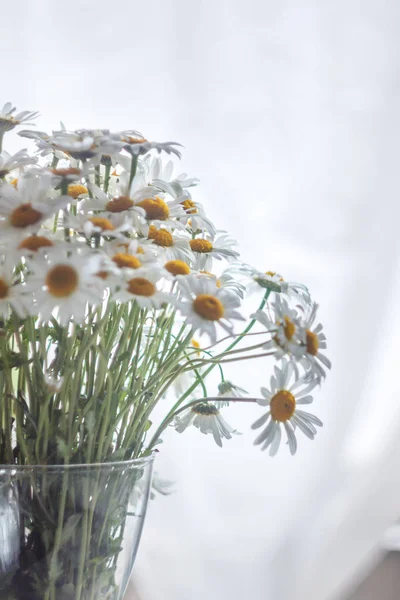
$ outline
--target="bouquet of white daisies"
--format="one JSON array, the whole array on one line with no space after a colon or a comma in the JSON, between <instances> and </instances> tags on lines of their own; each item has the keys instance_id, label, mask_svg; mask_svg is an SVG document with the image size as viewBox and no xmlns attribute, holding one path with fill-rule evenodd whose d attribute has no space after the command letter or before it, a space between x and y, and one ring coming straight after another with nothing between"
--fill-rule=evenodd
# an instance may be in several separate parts
<instances>
[{"instance_id":1,"label":"bouquet of white daisies","mask_svg":"<svg viewBox=\"0 0 400 600\"><path fill-rule=\"evenodd\" d=\"M312 402L313 389L322 381L330 364L324 353L327 341L316 319L317 307L305 286L287 282L277 273L259 271L240 261L235 241L228 233L217 229L196 197L197 179L176 172L171 157L180 158L180 144L151 142L136 131L68 130L63 126L50 134L33 129L19 130L19 135L38 148L30 154L24 149L12 155L1 148L9 132L32 121L38 114L25 111L17 114L9 102L0 110L0 464L19 465L64 465L127 460L150 455L168 425L181 432L194 425L204 434L211 434L218 445L236 433L219 412L232 402L259 403L261 414L252 427L260 430L254 442L273 455L278 451L283 433L292 454L296 452L298 431L313 439L322 422L301 406ZM268 387L262 387L259 398L249 397L244 390L225 378L224 364L255 357L272 359L273 371ZM156 425L152 421L152 412L173 387L176 395L173 402L165 401L165 413ZM258 306L246 318L240 304L248 292L252 292ZM205 381L216 368L221 379L216 391L209 395Z\"/></svg>"}]
</instances>

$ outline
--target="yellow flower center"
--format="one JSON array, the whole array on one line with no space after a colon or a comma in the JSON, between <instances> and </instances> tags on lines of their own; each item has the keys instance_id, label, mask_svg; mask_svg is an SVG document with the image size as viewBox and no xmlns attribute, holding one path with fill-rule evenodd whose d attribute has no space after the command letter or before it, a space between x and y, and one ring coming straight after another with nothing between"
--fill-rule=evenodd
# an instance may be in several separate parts
<instances>
[{"instance_id":1,"label":"yellow flower center","mask_svg":"<svg viewBox=\"0 0 400 600\"><path fill-rule=\"evenodd\" d=\"M187 214L196 214L198 211L195 204L192 200L188 199L187 199L180 203L183 207L185 210Z\"/></svg>"},{"instance_id":2,"label":"yellow flower center","mask_svg":"<svg viewBox=\"0 0 400 600\"><path fill-rule=\"evenodd\" d=\"M139 259L134 256L127 254L122 253L118 253L113 256L112 260L116 263L119 268L129 268L136 269L140 267L141 263Z\"/></svg>"},{"instance_id":3,"label":"yellow flower center","mask_svg":"<svg viewBox=\"0 0 400 600\"><path fill-rule=\"evenodd\" d=\"M88 188L80 184L69 184L67 194L71 197L75 199L76 199L81 195L89 193L88 192Z\"/></svg>"},{"instance_id":4,"label":"yellow flower center","mask_svg":"<svg viewBox=\"0 0 400 600\"><path fill-rule=\"evenodd\" d=\"M20 249L24 249L29 250L35 252L44 247L50 247L54 245L52 241L44 236L29 236L20 243L18 247Z\"/></svg>"},{"instance_id":5,"label":"yellow flower center","mask_svg":"<svg viewBox=\"0 0 400 600\"><path fill-rule=\"evenodd\" d=\"M54 168L56 169L51 169L51 171L54 175L62 177L67 177L71 175L75 175L79 176L81 173L80 169L75 168L58 168L60 169Z\"/></svg>"},{"instance_id":6,"label":"yellow flower center","mask_svg":"<svg viewBox=\"0 0 400 600\"><path fill-rule=\"evenodd\" d=\"M295 398L293 394L287 390L280 390L273 396L270 402L270 408L271 416L275 421L284 422L291 418L295 411L296 403Z\"/></svg>"},{"instance_id":7,"label":"yellow flower center","mask_svg":"<svg viewBox=\"0 0 400 600\"><path fill-rule=\"evenodd\" d=\"M284 323L285 323L283 328L284 330L285 336L287 340L291 340L295 334L296 328L293 322L286 316L284 316Z\"/></svg>"},{"instance_id":8,"label":"yellow flower center","mask_svg":"<svg viewBox=\"0 0 400 600\"><path fill-rule=\"evenodd\" d=\"M306 333L306 337L307 353L311 354L312 356L316 356L318 352L319 346L319 342L317 334L316 334L309 330L307 330Z\"/></svg>"},{"instance_id":9,"label":"yellow flower center","mask_svg":"<svg viewBox=\"0 0 400 600\"><path fill-rule=\"evenodd\" d=\"M224 307L222 303L219 299L214 296L206 294L201 294L197 296L193 302L193 307L196 313L206 320L217 321L224 317Z\"/></svg>"},{"instance_id":10,"label":"yellow flower center","mask_svg":"<svg viewBox=\"0 0 400 600\"><path fill-rule=\"evenodd\" d=\"M272 271L266 271L265 274L271 277L273 277L277 275L277 273ZM283 282L284 280L281 276L278 280Z\"/></svg>"},{"instance_id":11,"label":"yellow flower center","mask_svg":"<svg viewBox=\"0 0 400 600\"><path fill-rule=\"evenodd\" d=\"M11 185L13 185L16 189L18 186L18 178L15 178L10 181Z\"/></svg>"},{"instance_id":12,"label":"yellow flower center","mask_svg":"<svg viewBox=\"0 0 400 600\"><path fill-rule=\"evenodd\" d=\"M137 138L129 136L125 136L122 140L124 142L128 142L126 143L133 144L145 143L148 141L144 138Z\"/></svg>"},{"instance_id":13,"label":"yellow flower center","mask_svg":"<svg viewBox=\"0 0 400 600\"><path fill-rule=\"evenodd\" d=\"M154 219L161 220L166 220L170 214L168 205L161 199L157 197L158 198L148 198L138 203L138 206L144 209L146 213L146 218L150 220Z\"/></svg>"},{"instance_id":14,"label":"yellow flower center","mask_svg":"<svg viewBox=\"0 0 400 600\"><path fill-rule=\"evenodd\" d=\"M158 231L156 227L155 226L151 224L149 227L148 234L148 239L155 239Z\"/></svg>"},{"instance_id":15,"label":"yellow flower center","mask_svg":"<svg viewBox=\"0 0 400 600\"><path fill-rule=\"evenodd\" d=\"M156 290L156 286L152 282L145 278L133 278L128 281L128 291L132 294L136 295L149 297L155 294Z\"/></svg>"},{"instance_id":16,"label":"yellow flower center","mask_svg":"<svg viewBox=\"0 0 400 600\"><path fill-rule=\"evenodd\" d=\"M58 265L49 270L45 282L49 292L53 296L60 298L69 296L78 288L79 277L76 269L68 265Z\"/></svg>"},{"instance_id":17,"label":"yellow flower center","mask_svg":"<svg viewBox=\"0 0 400 600\"><path fill-rule=\"evenodd\" d=\"M167 262L164 266L167 271L174 275L185 275L190 274L190 268L188 264L183 261L179 260L172 260Z\"/></svg>"},{"instance_id":18,"label":"yellow flower center","mask_svg":"<svg viewBox=\"0 0 400 600\"><path fill-rule=\"evenodd\" d=\"M159 229L156 233L153 239L155 244L164 247L170 247L174 245L173 237L170 232L164 229Z\"/></svg>"},{"instance_id":19,"label":"yellow flower center","mask_svg":"<svg viewBox=\"0 0 400 600\"><path fill-rule=\"evenodd\" d=\"M105 209L113 213L119 213L128 210L134 206L134 202L130 198L126 196L120 196L114 198L108 202Z\"/></svg>"},{"instance_id":20,"label":"yellow flower center","mask_svg":"<svg viewBox=\"0 0 400 600\"><path fill-rule=\"evenodd\" d=\"M18 228L24 228L37 223L43 217L42 213L33 208L31 203L26 203L19 206L10 214L9 219L12 226Z\"/></svg>"},{"instance_id":21,"label":"yellow flower center","mask_svg":"<svg viewBox=\"0 0 400 600\"><path fill-rule=\"evenodd\" d=\"M111 231L115 229L113 225L109 219L100 217L92 217L88 219L92 224L99 228L103 231L107 231L109 230Z\"/></svg>"},{"instance_id":22,"label":"yellow flower center","mask_svg":"<svg viewBox=\"0 0 400 600\"><path fill-rule=\"evenodd\" d=\"M1 300L6 298L8 295L9 287L8 285L4 279L0 278L0 298Z\"/></svg>"},{"instance_id":23,"label":"yellow flower center","mask_svg":"<svg viewBox=\"0 0 400 600\"><path fill-rule=\"evenodd\" d=\"M190 240L190 245L191 249L195 252L202 253L207 253L212 251L213 247L212 243L208 240L199 238L195 239Z\"/></svg>"},{"instance_id":24,"label":"yellow flower center","mask_svg":"<svg viewBox=\"0 0 400 600\"><path fill-rule=\"evenodd\" d=\"M96 276L104 280L106 280L109 276L109 272L105 270L102 270L98 272L97 271Z\"/></svg>"}]
</instances>

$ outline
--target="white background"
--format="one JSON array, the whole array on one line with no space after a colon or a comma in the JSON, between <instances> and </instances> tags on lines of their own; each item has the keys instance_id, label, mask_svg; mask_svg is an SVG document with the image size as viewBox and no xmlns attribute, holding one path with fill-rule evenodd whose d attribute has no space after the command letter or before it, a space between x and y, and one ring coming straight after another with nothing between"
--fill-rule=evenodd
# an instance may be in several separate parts
<instances>
[{"instance_id":1,"label":"white background","mask_svg":"<svg viewBox=\"0 0 400 600\"><path fill-rule=\"evenodd\" d=\"M321 305L320 314L328 336L333 371L316 398L315 411L326 423L316 442L303 441L295 458L289 457L286 446L273 461L251 445L254 433L247 431L257 411L234 406L226 418L245 433L221 450L197 431L168 435L158 461L158 471L175 481L176 494L151 504L134 575L141 600L242 600L330 600L342 598L374 557L383 530L400 516L400 406L398 390L400 311L398 175L399 171L400 45L398 40L400 5L397 0L246 0L197 0L56 2L48 0L3 2L0 13L0 104L10 100L21 109L41 110L39 129L57 128L60 118L69 127L139 128L149 139L181 141L185 146L183 170L201 179L200 197L218 226L240 240L242 257L262 270L279 270L286 279L305 282ZM267 380L269 366L259 362L230 370L235 382L255 393Z\"/></svg>"}]
</instances>

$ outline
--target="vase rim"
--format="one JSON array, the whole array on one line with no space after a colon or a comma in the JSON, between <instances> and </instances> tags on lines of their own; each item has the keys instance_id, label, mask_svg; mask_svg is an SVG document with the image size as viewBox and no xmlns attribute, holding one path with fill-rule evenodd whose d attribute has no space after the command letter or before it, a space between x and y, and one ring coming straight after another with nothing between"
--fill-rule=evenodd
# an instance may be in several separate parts
<instances>
[{"instance_id":1,"label":"vase rim","mask_svg":"<svg viewBox=\"0 0 400 600\"><path fill-rule=\"evenodd\" d=\"M34 470L38 471L43 470L49 471L66 470L71 471L75 469L77 470L92 469L104 469L114 467L121 467L125 468L131 466L138 467L153 463L157 452L153 451L149 456L123 461L115 461L92 463L60 464L36 464L32 465L0 464L0 474L3 472L27 471Z\"/></svg>"}]
</instances>

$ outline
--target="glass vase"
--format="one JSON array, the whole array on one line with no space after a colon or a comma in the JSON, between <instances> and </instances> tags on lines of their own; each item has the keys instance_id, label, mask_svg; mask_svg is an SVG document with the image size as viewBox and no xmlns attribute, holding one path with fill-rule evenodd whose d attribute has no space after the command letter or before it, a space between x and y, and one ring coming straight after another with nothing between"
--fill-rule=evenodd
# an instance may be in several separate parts
<instances>
[{"instance_id":1,"label":"glass vase","mask_svg":"<svg viewBox=\"0 0 400 600\"><path fill-rule=\"evenodd\" d=\"M12 466L0 465L0 599L5 600L122 600L131 574L140 539L150 492L154 455L146 458L121 462L86 465Z\"/></svg>"}]
</instances>

